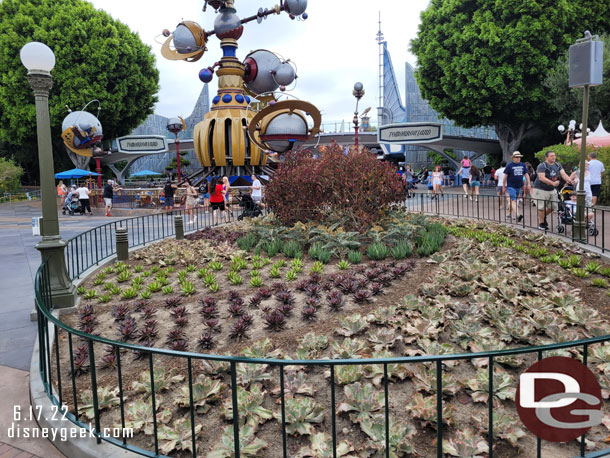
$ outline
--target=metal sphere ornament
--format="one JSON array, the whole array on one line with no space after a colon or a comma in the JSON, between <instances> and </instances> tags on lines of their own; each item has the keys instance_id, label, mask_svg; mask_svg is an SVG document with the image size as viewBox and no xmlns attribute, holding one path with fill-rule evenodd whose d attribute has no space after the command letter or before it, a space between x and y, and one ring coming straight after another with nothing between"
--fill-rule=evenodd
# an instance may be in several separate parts
<instances>
[{"instance_id":1,"label":"metal sphere ornament","mask_svg":"<svg viewBox=\"0 0 610 458\"><path fill-rule=\"evenodd\" d=\"M217 16L214 22L214 30L216 34L220 39L231 38L236 40L240 38L243 32L243 27L239 18L234 10L230 8L223 8Z\"/></svg>"},{"instance_id":2,"label":"metal sphere ornament","mask_svg":"<svg viewBox=\"0 0 610 458\"><path fill-rule=\"evenodd\" d=\"M281 60L273 53L267 50L257 50L252 52L245 58L244 63L246 70L244 77L244 82L248 90L257 95L275 91L280 85L276 80L273 73L278 69L281 64Z\"/></svg>"},{"instance_id":3,"label":"metal sphere ornament","mask_svg":"<svg viewBox=\"0 0 610 458\"><path fill-rule=\"evenodd\" d=\"M61 136L65 146L68 150L82 156L86 156L91 157L94 146L97 142L101 141L103 137L102 125L96 116L86 111L73 111L66 116L62 122L62 132Z\"/></svg>"},{"instance_id":4,"label":"metal sphere ornament","mask_svg":"<svg viewBox=\"0 0 610 458\"><path fill-rule=\"evenodd\" d=\"M162 31L162 35L165 37L169 37L171 33L169 30L170 29L165 29Z\"/></svg>"},{"instance_id":5,"label":"metal sphere ornament","mask_svg":"<svg viewBox=\"0 0 610 458\"><path fill-rule=\"evenodd\" d=\"M213 78L214 72L211 68L204 68L199 71L199 78L203 83L207 83L211 82Z\"/></svg>"},{"instance_id":6,"label":"metal sphere ornament","mask_svg":"<svg viewBox=\"0 0 610 458\"><path fill-rule=\"evenodd\" d=\"M173 60L185 60L190 62L194 62L200 59L206 49L205 46L206 40L205 33L201 27L195 22L191 21L184 21L178 25L173 33L168 36L161 49L161 53L166 59Z\"/></svg>"},{"instance_id":7,"label":"metal sphere ornament","mask_svg":"<svg viewBox=\"0 0 610 458\"><path fill-rule=\"evenodd\" d=\"M291 15L295 16L299 16L304 13L307 7L307 0L286 0L285 5L286 11Z\"/></svg>"},{"instance_id":8,"label":"metal sphere ornament","mask_svg":"<svg viewBox=\"0 0 610 458\"><path fill-rule=\"evenodd\" d=\"M276 82L281 86L288 86L294 81L296 77L296 73L294 67L288 62L282 62L273 72L274 77Z\"/></svg>"}]
</instances>

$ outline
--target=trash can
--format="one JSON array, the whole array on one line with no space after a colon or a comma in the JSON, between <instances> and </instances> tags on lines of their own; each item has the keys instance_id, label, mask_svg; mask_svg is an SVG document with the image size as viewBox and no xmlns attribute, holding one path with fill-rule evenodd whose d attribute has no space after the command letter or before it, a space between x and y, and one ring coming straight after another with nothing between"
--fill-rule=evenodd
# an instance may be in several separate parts
<instances>
[{"instance_id":1,"label":"trash can","mask_svg":"<svg viewBox=\"0 0 610 458\"><path fill-rule=\"evenodd\" d=\"M42 217L33 217L32 220L32 235L35 236L40 236L41 232L40 233Z\"/></svg>"}]
</instances>

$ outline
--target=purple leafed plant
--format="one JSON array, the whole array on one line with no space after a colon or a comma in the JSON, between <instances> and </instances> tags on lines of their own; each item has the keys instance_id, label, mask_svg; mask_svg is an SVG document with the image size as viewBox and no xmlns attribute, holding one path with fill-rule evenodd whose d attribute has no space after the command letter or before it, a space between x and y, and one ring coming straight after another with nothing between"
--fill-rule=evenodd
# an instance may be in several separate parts
<instances>
[{"instance_id":1,"label":"purple leafed plant","mask_svg":"<svg viewBox=\"0 0 610 458\"><path fill-rule=\"evenodd\" d=\"M331 309L331 310L336 311L340 310L342 308L344 304L343 296L340 291L334 290L327 295L327 300L328 304Z\"/></svg>"},{"instance_id":2,"label":"purple leafed plant","mask_svg":"<svg viewBox=\"0 0 610 458\"><path fill-rule=\"evenodd\" d=\"M218 310L216 306L217 305L210 305L202 308L201 313L204 319L209 319L214 318L218 316Z\"/></svg>"},{"instance_id":3,"label":"purple leafed plant","mask_svg":"<svg viewBox=\"0 0 610 458\"><path fill-rule=\"evenodd\" d=\"M229 336L231 339L235 339L239 340L243 338L247 338L247 335L248 327L240 318L232 327Z\"/></svg>"},{"instance_id":4,"label":"purple leafed plant","mask_svg":"<svg viewBox=\"0 0 610 458\"><path fill-rule=\"evenodd\" d=\"M313 283L307 287L305 291L306 295L312 298L318 298L320 295L322 290L319 284Z\"/></svg>"},{"instance_id":5,"label":"purple leafed plant","mask_svg":"<svg viewBox=\"0 0 610 458\"><path fill-rule=\"evenodd\" d=\"M182 328L186 327L189 323L189 320L187 316L182 316L175 319L174 322L176 326L177 327Z\"/></svg>"},{"instance_id":6,"label":"purple leafed plant","mask_svg":"<svg viewBox=\"0 0 610 458\"><path fill-rule=\"evenodd\" d=\"M249 327L253 324L254 320L254 318L251 314L245 313L241 316L241 321L248 327Z\"/></svg>"},{"instance_id":7,"label":"purple leafed plant","mask_svg":"<svg viewBox=\"0 0 610 458\"><path fill-rule=\"evenodd\" d=\"M261 303L263 299L259 294L256 294L250 298L248 302L248 306L254 308L258 308Z\"/></svg>"},{"instance_id":8,"label":"purple leafed plant","mask_svg":"<svg viewBox=\"0 0 610 458\"><path fill-rule=\"evenodd\" d=\"M284 329L286 322L286 317L280 310L276 309L270 312L266 315L264 319L268 329L272 331L280 331Z\"/></svg>"},{"instance_id":9,"label":"purple leafed plant","mask_svg":"<svg viewBox=\"0 0 610 458\"><path fill-rule=\"evenodd\" d=\"M230 290L228 293L227 300L230 302L232 302L239 298L240 300L241 298L241 297L238 291L234 290Z\"/></svg>"},{"instance_id":10,"label":"purple leafed plant","mask_svg":"<svg viewBox=\"0 0 610 458\"><path fill-rule=\"evenodd\" d=\"M91 316L94 315L94 309L92 304L88 304L83 306L79 312L79 316L82 320L83 317Z\"/></svg>"},{"instance_id":11,"label":"purple leafed plant","mask_svg":"<svg viewBox=\"0 0 610 458\"><path fill-rule=\"evenodd\" d=\"M302 315L303 319L308 321L315 320L316 318L317 312L317 308L313 306L305 306L302 311Z\"/></svg>"},{"instance_id":12,"label":"purple leafed plant","mask_svg":"<svg viewBox=\"0 0 610 458\"><path fill-rule=\"evenodd\" d=\"M364 303L369 301L371 296L371 292L369 290L365 289L359 289L354 293L353 297L356 303Z\"/></svg>"},{"instance_id":13,"label":"purple leafed plant","mask_svg":"<svg viewBox=\"0 0 610 458\"><path fill-rule=\"evenodd\" d=\"M199 304L203 307L216 307L217 305L216 299L212 297L207 297L203 299L201 299L199 300Z\"/></svg>"},{"instance_id":14,"label":"purple leafed plant","mask_svg":"<svg viewBox=\"0 0 610 458\"><path fill-rule=\"evenodd\" d=\"M310 283L308 279L303 279L296 284L295 289L298 291L305 291L307 287L308 287Z\"/></svg>"},{"instance_id":15,"label":"purple leafed plant","mask_svg":"<svg viewBox=\"0 0 610 458\"><path fill-rule=\"evenodd\" d=\"M212 331L217 332L221 332L221 327L218 319L209 319L205 321L205 325Z\"/></svg>"},{"instance_id":16,"label":"purple leafed plant","mask_svg":"<svg viewBox=\"0 0 610 458\"><path fill-rule=\"evenodd\" d=\"M127 318L120 323L119 332L121 337L121 341L125 342L126 341L135 338L137 329L136 319L132 318Z\"/></svg>"},{"instance_id":17,"label":"purple leafed plant","mask_svg":"<svg viewBox=\"0 0 610 458\"><path fill-rule=\"evenodd\" d=\"M126 305L120 304L113 308L112 315L114 317L115 321L120 322L124 320L128 317L129 313L129 309Z\"/></svg>"},{"instance_id":18,"label":"purple leafed plant","mask_svg":"<svg viewBox=\"0 0 610 458\"><path fill-rule=\"evenodd\" d=\"M213 338L211 334L206 332L199 337L197 344L198 348L204 350L209 350L213 348L215 344Z\"/></svg>"},{"instance_id":19,"label":"purple leafed plant","mask_svg":"<svg viewBox=\"0 0 610 458\"><path fill-rule=\"evenodd\" d=\"M261 287L258 291L258 295L259 295L264 299L268 299L273 295L273 291L271 288L265 287Z\"/></svg>"},{"instance_id":20,"label":"purple leafed plant","mask_svg":"<svg viewBox=\"0 0 610 458\"><path fill-rule=\"evenodd\" d=\"M134 307L135 312L139 312L145 307L148 305L148 301L146 300L139 300L135 302Z\"/></svg>"},{"instance_id":21,"label":"purple leafed plant","mask_svg":"<svg viewBox=\"0 0 610 458\"><path fill-rule=\"evenodd\" d=\"M179 328L176 328L169 331L166 339L166 343L171 345L172 342L179 340L184 339L184 334L183 330Z\"/></svg>"},{"instance_id":22,"label":"purple leafed plant","mask_svg":"<svg viewBox=\"0 0 610 458\"><path fill-rule=\"evenodd\" d=\"M283 282L276 282L272 284L272 289L276 292L287 291L289 290L285 283Z\"/></svg>"},{"instance_id":23,"label":"purple leafed plant","mask_svg":"<svg viewBox=\"0 0 610 458\"><path fill-rule=\"evenodd\" d=\"M177 351L186 351L188 347L187 343L185 339L177 339L169 344L170 349Z\"/></svg>"},{"instance_id":24,"label":"purple leafed plant","mask_svg":"<svg viewBox=\"0 0 610 458\"><path fill-rule=\"evenodd\" d=\"M371 283L370 287L372 295L377 296L375 295L379 295L383 293L383 285L379 283L375 282L373 283Z\"/></svg>"},{"instance_id":25,"label":"purple leafed plant","mask_svg":"<svg viewBox=\"0 0 610 458\"><path fill-rule=\"evenodd\" d=\"M176 307L181 304L182 299L180 297L176 296L174 297L170 297L165 300L165 306L168 308L172 308Z\"/></svg>"},{"instance_id":26,"label":"purple leafed plant","mask_svg":"<svg viewBox=\"0 0 610 458\"><path fill-rule=\"evenodd\" d=\"M292 311L294 307L294 305L290 304L279 304L276 310L283 314L285 317L289 317L292 315Z\"/></svg>"},{"instance_id":27,"label":"purple leafed plant","mask_svg":"<svg viewBox=\"0 0 610 458\"><path fill-rule=\"evenodd\" d=\"M295 300L295 298L293 294L289 291L280 291L275 294L275 299L279 302L283 304L294 304Z\"/></svg>"},{"instance_id":28,"label":"purple leafed plant","mask_svg":"<svg viewBox=\"0 0 610 458\"><path fill-rule=\"evenodd\" d=\"M245 310L242 305L239 305L231 304L228 309L229 312L232 317L237 317L242 316L245 312Z\"/></svg>"},{"instance_id":29,"label":"purple leafed plant","mask_svg":"<svg viewBox=\"0 0 610 458\"><path fill-rule=\"evenodd\" d=\"M116 350L115 347L109 345L105 349L103 357L102 355L100 368L104 369L107 368L116 368L117 364Z\"/></svg>"},{"instance_id":30,"label":"purple leafed plant","mask_svg":"<svg viewBox=\"0 0 610 458\"><path fill-rule=\"evenodd\" d=\"M141 312L144 318L147 319L151 319L156 314L157 310L154 306L150 305L142 309Z\"/></svg>"},{"instance_id":31,"label":"purple leafed plant","mask_svg":"<svg viewBox=\"0 0 610 458\"><path fill-rule=\"evenodd\" d=\"M175 319L184 317L189 314L188 313L186 306L178 306L170 310L170 315Z\"/></svg>"}]
</instances>

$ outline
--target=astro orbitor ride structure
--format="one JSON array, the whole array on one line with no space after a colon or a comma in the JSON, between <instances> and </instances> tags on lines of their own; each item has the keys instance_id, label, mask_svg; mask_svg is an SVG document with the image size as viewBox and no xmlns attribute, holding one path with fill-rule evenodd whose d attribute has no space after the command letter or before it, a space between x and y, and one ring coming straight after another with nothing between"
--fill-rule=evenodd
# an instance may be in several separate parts
<instances>
[{"instance_id":1,"label":"astro orbitor ride structure","mask_svg":"<svg viewBox=\"0 0 610 458\"><path fill-rule=\"evenodd\" d=\"M199 72L199 79L205 83L210 82L215 72L218 77L218 94L213 98L211 109L194 129L194 146L199 162L212 173L216 171L228 175L240 175L261 172L260 167L266 165L268 152L285 153L306 141L319 132L321 118L319 110L308 102L297 100L277 100L277 95L285 92L297 79L296 70L292 63L269 51L260 49L252 52L241 62L236 56L237 46L245 24L255 20L259 23L268 16L285 12L293 19L297 18L306 19L307 0L280 0L280 4L270 9L259 9L255 15L242 19L238 18L235 6L236 0L204 1L203 12L210 5L217 13L213 31L204 31L195 21L182 21L171 34L167 29L162 32L166 38L161 50L164 57L171 60L199 61L206 51L209 39L215 35L219 38L223 55L219 61ZM309 128L307 116L311 117L313 126ZM263 108L258 112L253 106Z\"/></svg>"}]
</instances>

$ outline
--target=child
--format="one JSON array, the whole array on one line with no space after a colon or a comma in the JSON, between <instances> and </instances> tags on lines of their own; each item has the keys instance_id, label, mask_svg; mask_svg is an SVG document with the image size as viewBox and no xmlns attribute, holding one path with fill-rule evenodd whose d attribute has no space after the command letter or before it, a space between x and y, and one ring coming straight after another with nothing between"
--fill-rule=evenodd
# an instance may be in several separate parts
<instances>
[{"instance_id":1,"label":"child","mask_svg":"<svg viewBox=\"0 0 610 458\"><path fill-rule=\"evenodd\" d=\"M577 200L577 196L576 192L571 192L569 195L571 199L565 202L566 207L570 210L574 219L576 218ZM588 227L592 227L592 220L595 214L591 212L587 212L586 215ZM586 212L586 206L585 209Z\"/></svg>"}]
</instances>

